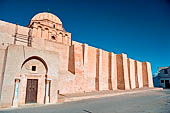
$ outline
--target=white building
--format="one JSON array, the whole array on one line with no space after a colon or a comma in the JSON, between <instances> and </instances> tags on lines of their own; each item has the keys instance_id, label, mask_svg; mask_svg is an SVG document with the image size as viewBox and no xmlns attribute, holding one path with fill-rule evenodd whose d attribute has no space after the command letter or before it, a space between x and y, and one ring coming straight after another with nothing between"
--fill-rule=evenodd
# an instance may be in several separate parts
<instances>
[{"instance_id":1,"label":"white building","mask_svg":"<svg viewBox=\"0 0 170 113\"><path fill-rule=\"evenodd\" d=\"M170 88L170 66L168 67L159 67L158 70L159 71L158 75L159 79L160 87L166 88Z\"/></svg>"}]
</instances>

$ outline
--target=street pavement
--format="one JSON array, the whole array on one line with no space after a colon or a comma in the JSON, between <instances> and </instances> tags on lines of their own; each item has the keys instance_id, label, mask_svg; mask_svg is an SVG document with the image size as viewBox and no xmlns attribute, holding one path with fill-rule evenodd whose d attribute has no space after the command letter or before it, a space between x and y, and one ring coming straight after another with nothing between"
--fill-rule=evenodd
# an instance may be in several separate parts
<instances>
[{"instance_id":1,"label":"street pavement","mask_svg":"<svg viewBox=\"0 0 170 113\"><path fill-rule=\"evenodd\" d=\"M0 113L170 113L170 89L166 89L162 90L151 90L138 93L130 94L120 95L109 97L100 98L90 99L72 102L67 102L67 103L48 105L38 106L30 106L14 109L4 109L0 110Z\"/></svg>"}]
</instances>

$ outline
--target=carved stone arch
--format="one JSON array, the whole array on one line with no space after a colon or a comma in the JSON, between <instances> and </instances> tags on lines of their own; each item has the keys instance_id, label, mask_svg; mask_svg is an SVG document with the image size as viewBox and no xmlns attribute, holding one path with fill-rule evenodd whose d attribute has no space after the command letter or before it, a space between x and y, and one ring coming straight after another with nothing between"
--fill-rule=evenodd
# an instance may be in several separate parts
<instances>
[{"instance_id":1,"label":"carved stone arch","mask_svg":"<svg viewBox=\"0 0 170 113\"><path fill-rule=\"evenodd\" d=\"M37 29L37 37L40 38L42 37L42 26L38 26Z\"/></svg>"},{"instance_id":2,"label":"carved stone arch","mask_svg":"<svg viewBox=\"0 0 170 113\"><path fill-rule=\"evenodd\" d=\"M49 39L49 29L46 27L44 27L43 36L42 34L43 38L48 39Z\"/></svg>"},{"instance_id":3,"label":"carved stone arch","mask_svg":"<svg viewBox=\"0 0 170 113\"><path fill-rule=\"evenodd\" d=\"M24 61L21 66L21 76L20 84L23 84L20 86L19 95L20 99L20 103L34 103L43 104L47 99L49 103L49 95L44 92L49 92L49 87L47 90L47 79L48 67L46 62L41 57L37 56L31 56ZM34 69L33 67L34 65Z\"/></svg>"},{"instance_id":4,"label":"carved stone arch","mask_svg":"<svg viewBox=\"0 0 170 113\"><path fill-rule=\"evenodd\" d=\"M48 30L50 30L46 27L43 29Z\"/></svg>"},{"instance_id":5,"label":"carved stone arch","mask_svg":"<svg viewBox=\"0 0 170 113\"><path fill-rule=\"evenodd\" d=\"M42 30L42 26L38 25L37 28L41 28Z\"/></svg>"},{"instance_id":6,"label":"carved stone arch","mask_svg":"<svg viewBox=\"0 0 170 113\"><path fill-rule=\"evenodd\" d=\"M62 42L65 44L69 43L68 42L68 34L66 33L64 33Z\"/></svg>"},{"instance_id":7,"label":"carved stone arch","mask_svg":"<svg viewBox=\"0 0 170 113\"><path fill-rule=\"evenodd\" d=\"M44 66L46 70L46 75L48 72L48 67L46 63L41 57L36 56L32 56L28 58L23 62L23 63L21 67L21 70L23 68L24 64L31 60L35 59L36 60L40 61Z\"/></svg>"},{"instance_id":8,"label":"carved stone arch","mask_svg":"<svg viewBox=\"0 0 170 113\"><path fill-rule=\"evenodd\" d=\"M68 36L68 34L65 34L65 36Z\"/></svg>"},{"instance_id":9,"label":"carved stone arch","mask_svg":"<svg viewBox=\"0 0 170 113\"><path fill-rule=\"evenodd\" d=\"M42 30L44 31L46 27L47 28L48 27L41 25Z\"/></svg>"},{"instance_id":10,"label":"carved stone arch","mask_svg":"<svg viewBox=\"0 0 170 113\"><path fill-rule=\"evenodd\" d=\"M53 35L57 36L57 32L54 30L52 30L52 35Z\"/></svg>"},{"instance_id":11,"label":"carved stone arch","mask_svg":"<svg viewBox=\"0 0 170 113\"><path fill-rule=\"evenodd\" d=\"M62 42L63 40L63 33L61 32L59 32L58 37L58 42Z\"/></svg>"}]
</instances>

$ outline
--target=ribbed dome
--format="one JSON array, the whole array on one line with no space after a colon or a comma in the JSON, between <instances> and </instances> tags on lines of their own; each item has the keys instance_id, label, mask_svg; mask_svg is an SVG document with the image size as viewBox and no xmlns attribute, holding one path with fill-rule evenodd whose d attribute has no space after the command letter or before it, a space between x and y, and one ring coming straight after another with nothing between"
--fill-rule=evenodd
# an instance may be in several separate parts
<instances>
[{"instance_id":1,"label":"ribbed dome","mask_svg":"<svg viewBox=\"0 0 170 113\"><path fill-rule=\"evenodd\" d=\"M53 14L46 12L42 12L44 13L40 13L36 15L31 19L32 21L37 20L42 20L47 19L55 23L62 24L61 20L56 16Z\"/></svg>"}]
</instances>

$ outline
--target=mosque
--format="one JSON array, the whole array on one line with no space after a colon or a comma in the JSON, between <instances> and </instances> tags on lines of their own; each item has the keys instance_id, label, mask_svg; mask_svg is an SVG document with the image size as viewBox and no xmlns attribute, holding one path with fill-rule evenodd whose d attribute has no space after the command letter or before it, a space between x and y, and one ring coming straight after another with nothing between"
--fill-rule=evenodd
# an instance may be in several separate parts
<instances>
[{"instance_id":1,"label":"mosque","mask_svg":"<svg viewBox=\"0 0 170 113\"><path fill-rule=\"evenodd\" d=\"M20 105L31 103L43 104L50 103L58 103L58 94L82 93L95 91L112 90L128 90L145 87L149 88L153 88L153 82L152 78L151 65L149 62L142 62L138 61L128 58L126 54L117 54L93 47L87 44L81 43L71 40L71 33L65 31L61 21L58 17L50 13L44 12L36 15L31 19L28 26L26 27L15 24L9 23L4 21L0 21L0 107L9 107L13 106L16 107Z\"/></svg>"}]
</instances>

